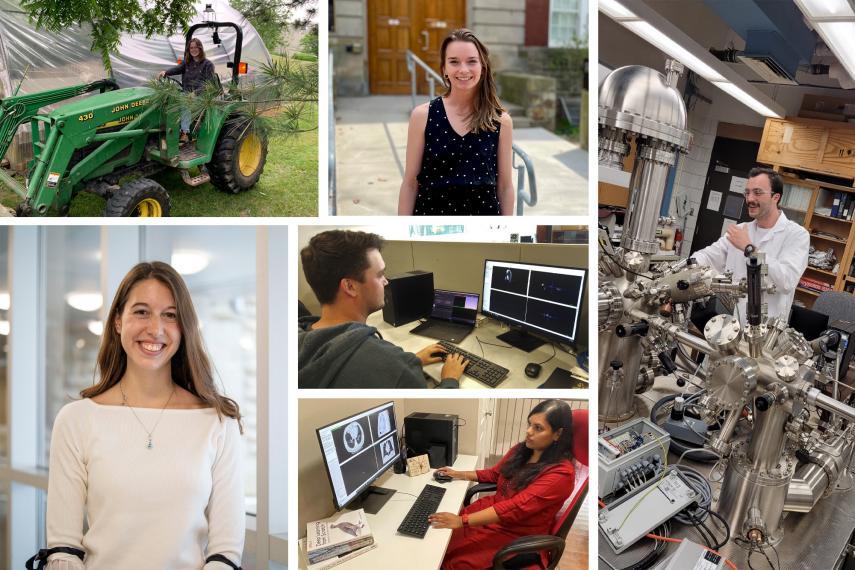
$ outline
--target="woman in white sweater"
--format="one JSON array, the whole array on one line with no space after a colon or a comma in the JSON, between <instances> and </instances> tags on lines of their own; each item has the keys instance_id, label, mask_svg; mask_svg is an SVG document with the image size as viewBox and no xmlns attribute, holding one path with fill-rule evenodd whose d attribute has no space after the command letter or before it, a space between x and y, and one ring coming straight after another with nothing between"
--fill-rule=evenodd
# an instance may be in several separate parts
<instances>
[{"instance_id":1,"label":"woman in white sweater","mask_svg":"<svg viewBox=\"0 0 855 570\"><path fill-rule=\"evenodd\" d=\"M240 565L245 531L240 435L242 431L238 404L217 392L190 295L180 275L166 263L156 262L137 264L122 281L108 315L98 357L99 382L81 392L82 399L64 406L56 417L51 442L47 518L47 548L66 547L66 551L49 555L48 570L154 569L163 570L229 570Z\"/></svg>"}]
</instances>

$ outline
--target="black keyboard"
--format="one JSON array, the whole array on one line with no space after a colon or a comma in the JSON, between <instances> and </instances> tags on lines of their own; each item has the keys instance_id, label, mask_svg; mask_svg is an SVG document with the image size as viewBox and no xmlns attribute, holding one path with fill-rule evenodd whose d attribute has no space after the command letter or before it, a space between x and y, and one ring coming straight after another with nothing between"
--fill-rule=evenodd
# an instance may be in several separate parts
<instances>
[{"instance_id":1,"label":"black keyboard","mask_svg":"<svg viewBox=\"0 0 855 570\"><path fill-rule=\"evenodd\" d=\"M428 520L428 516L436 512L445 493L446 489L434 485L426 484L422 491L398 528L398 532L404 534L420 538L424 537L430 525Z\"/></svg>"},{"instance_id":2,"label":"black keyboard","mask_svg":"<svg viewBox=\"0 0 855 570\"><path fill-rule=\"evenodd\" d=\"M451 354L461 354L469 363L465 370L466 374L491 387L495 387L507 377L509 370L498 365L492 362L460 348L455 344L441 339L438 343Z\"/></svg>"}]
</instances>

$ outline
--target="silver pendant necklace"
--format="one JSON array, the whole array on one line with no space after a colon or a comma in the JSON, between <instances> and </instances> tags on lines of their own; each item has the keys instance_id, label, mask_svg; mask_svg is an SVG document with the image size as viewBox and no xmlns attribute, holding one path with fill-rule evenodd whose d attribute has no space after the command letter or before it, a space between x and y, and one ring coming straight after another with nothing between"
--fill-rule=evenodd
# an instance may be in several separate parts
<instances>
[{"instance_id":1,"label":"silver pendant necklace","mask_svg":"<svg viewBox=\"0 0 855 570\"><path fill-rule=\"evenodd\" d=\"M148 429L138 416L132 406L128 402L127 398L120 381L119 386L122 397L123 405L129 408L138 422L146 433L147 435L147 442L145 446L149 450L153 449L153 444L152 435L156 429L162 417L165 410L168 406L175 392L175 388L174 383L172 391L166 403L161 410L159 415L154 425L151 430Z\"/></svg>"}]
</instances>

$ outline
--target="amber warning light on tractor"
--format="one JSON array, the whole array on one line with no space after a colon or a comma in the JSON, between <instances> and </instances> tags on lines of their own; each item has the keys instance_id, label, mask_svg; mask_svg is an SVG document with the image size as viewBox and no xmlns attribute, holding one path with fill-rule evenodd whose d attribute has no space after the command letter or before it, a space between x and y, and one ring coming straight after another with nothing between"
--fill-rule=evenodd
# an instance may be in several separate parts
<instances>
[{"instance_id":1,"label":"amber warning light on tractor","mask_svg":"<svg viewBox=\"0 0 855 570\"><path fill-rule=\"evenodd\" d=\"M238 70L239 74L247 74L248 72L248 64L245 62L240 62L239 65Z\"/></svg>"}]
</instances>

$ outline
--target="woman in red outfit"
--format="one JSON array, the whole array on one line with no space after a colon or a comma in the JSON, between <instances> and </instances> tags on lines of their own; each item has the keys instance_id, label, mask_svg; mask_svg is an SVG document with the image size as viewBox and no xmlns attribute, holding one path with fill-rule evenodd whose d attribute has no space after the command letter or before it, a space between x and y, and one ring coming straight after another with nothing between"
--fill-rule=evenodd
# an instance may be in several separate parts
<instances>
[{"instance_id":1,"label":"woman in red outfit","mask_svg":"<svg viewBox=\"0 0 855 570\"><path fill-rule=\"evenodd\" d=\"M549 534L556 515L572 491L574 483L574 471L572 463L572 413L568 404L560 400L547 400L537 405L529 414L525 441L513 447L493 468L475 471L457 471L446 467L436 470L455 479L497 483L497 493L482 498L468 506L458 515L450 513L437 513L429 517L433 528L450 528L454 531L442 565L443 570L482 570L493 567L493 555L511 541L521 536Z\"/></svg>"}]
</instances>

